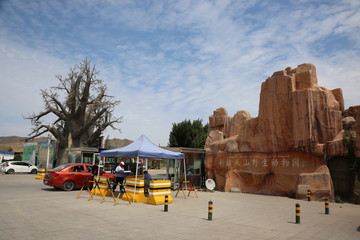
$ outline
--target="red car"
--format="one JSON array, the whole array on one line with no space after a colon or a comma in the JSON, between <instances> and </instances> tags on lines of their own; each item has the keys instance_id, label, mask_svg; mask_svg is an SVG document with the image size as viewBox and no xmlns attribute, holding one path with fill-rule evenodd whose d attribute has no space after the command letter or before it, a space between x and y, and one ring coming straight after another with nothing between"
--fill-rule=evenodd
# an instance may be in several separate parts
<instances>
[{"instance_id":1,"label":"red car","mask_svg":"<svg viewBox=\"0 0 360 240\"><path fill-rule=\"evenodd\" d=\"M74 189L78 189L82 187L87 180L91 179L91 172L93 165L89 164L73 163L61 165L47 172L42 182L46 185L54 187L56 189L62 189L66 191L70 191ZM114 174L107 173L102 170L99 173L103 176L107 176L114 181L115 179Z\"/></svg>"}]
</instances>

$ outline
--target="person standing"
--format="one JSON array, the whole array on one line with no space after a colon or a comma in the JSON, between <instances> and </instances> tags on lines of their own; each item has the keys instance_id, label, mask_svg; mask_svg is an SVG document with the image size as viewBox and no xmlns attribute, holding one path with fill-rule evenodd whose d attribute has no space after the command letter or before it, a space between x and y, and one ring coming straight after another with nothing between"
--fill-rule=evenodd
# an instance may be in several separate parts
<instances>
[{"instance_id":1,"label":"person standing","mask_svg":"<svg viewBox=\"0 0 360 240\"><path fill-rule=\"evenodd\" d=\"M144 190L145 194L148 194L149 190L150 182L152 179L151 175L147 172L149 171L144 171L144 185L145 189L144 187L145 191Z\"/></svg>"},{"instance_id":2,"label":"person standing","mask_svg":"<svg viewBox=\"0 0 360 240\"><path fill-rule=\"evenodd\" d=\"M94 165L93 165L92 169L91 173L92 171L92 179L95 179L93 178L99 174L99 165L98 167L99 163L99 160L96 160Z\"/></svg>"},{"instance_id":3,"label":"person standing","mask_svg":"<svg viewBox=\"0 0 360 240\"><path fill-rule=\"evenodd\" d=\"M99 160L95 160L95 164L92 166L91 173L90 182L87 183L90 185L89 188L92 189L94 185L94 179L97 175L98 177L99 171ZM89 184L90 183L92 184Z\"/></svg>"},{"instance_id":4,"label":"person standing","mask_svg":"<svg viewBox=\"0 0 360 240\"><path fill-rule=\"evenodd\" d=\"M124 165L125 165L123 161L122 160L116 168L115 171L115 183L113 187L113 191L115 191L117 186L120 182L121 185L120 186L120 191L123 192L124 192L123 181L124 183Z\"/></svg>"}]
</instances>

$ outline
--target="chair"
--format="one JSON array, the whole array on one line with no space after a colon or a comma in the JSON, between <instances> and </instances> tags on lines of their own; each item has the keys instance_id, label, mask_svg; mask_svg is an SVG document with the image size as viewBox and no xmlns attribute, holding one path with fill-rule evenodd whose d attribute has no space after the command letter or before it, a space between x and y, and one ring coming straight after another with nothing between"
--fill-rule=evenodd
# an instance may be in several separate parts
<instances>
[{"instance_id":1,"label":"chair","mask_svg":"<svg viewBox=\"0 0 360 240\"><path fill-rule=\"evenodd\" d=\"M188 191L188 195L187 196L189 197L192 191L193 192L194 192L197 198L198 198L197 191L192 182L190 181L189 180L190 186L189 185L187 189Z\"/></svg>"},{"instance_id":2,"label":"chair","mask_svg":"<svg viewBox=\"0 0 360 240\"><path fill-rule=\"evenodd\" d=\"M191 181L187 181L183 180L179 183L178 188L175 196L176 198L178 194L181 190L185 199L186 199L186 196L183 185L184 185L184 183L186 184L190 182Z\"/></svg>"},{"instance_id":3,"label":"chair","mask_svg":"<svg viewBox=\"0 0 360 240\"><path fill-rule=\"evenodd\" d=\"M179 186L177 190L177 192L175 196L176 198L178 194L181 190L185 199L186 199L186 194L185 192L187 190L188 190L189 194L188 192L188 196L189 198L191 191L192 193L193 191L198 199L197 191L195 187L194 187L192 182L191 181L187 181L183 180L179 183ZM190 186L187 186L187 185L189 182ZM184 191L184 183L185 185L185 191Z\"/></svg>"}]
</instances>

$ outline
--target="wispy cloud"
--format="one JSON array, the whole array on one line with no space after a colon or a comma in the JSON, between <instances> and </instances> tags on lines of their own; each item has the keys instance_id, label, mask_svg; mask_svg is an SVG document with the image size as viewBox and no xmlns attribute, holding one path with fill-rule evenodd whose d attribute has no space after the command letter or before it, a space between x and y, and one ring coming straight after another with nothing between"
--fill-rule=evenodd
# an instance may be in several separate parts
<instances>
[{"instance_id":1,"label":"wispy cloud","mask_svg":"<svg viewBox=\"0 0 360 240\"><path fill-rule=\"evenodd\" d=\"M115 113L119 116L124 116L124 121L120 126L122 133L106 132L112 137L136 139L140 134L145 134L156 143L166 145L172 124L187 119L202 119L205 123L215 109L223 105L231 116L239 110L248 110L253 117L257 115L261 82L275 71L306 62L314 63L318 70L319 85L329 88L343 88L346 106L360 104L357 91L360 87L359 75L360 17L360 3L354 0L334 1L275 1L186 1L37 1L14 0L0 2L0 44L1 84L10 90L0 96L2 110L0 135L26 135L29 122L18 123L19 127L9 125L5 119L19 119L21 114L40 111L42 106L38 89L46 89L57 84L55 74L67 75L69 67L86 57L95 63L111 94L122 101ZM14 94L14 92L25 92L25 94Z\"/></svg>"}]
</instances>

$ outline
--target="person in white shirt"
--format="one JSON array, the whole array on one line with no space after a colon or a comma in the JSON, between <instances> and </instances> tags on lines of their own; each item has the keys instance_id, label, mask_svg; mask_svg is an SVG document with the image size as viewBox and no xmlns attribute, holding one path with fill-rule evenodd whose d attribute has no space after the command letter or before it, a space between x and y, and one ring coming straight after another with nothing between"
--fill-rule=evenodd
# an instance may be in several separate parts
<instances>
[{"instance_id":1,"label":"person in white shirt","mask_svg":"<svg viewBox=\"0 0 360 240\"><path fill-rule=\"evenodd\" d=\"M125 190L123 186L124 178L124 167L125 165L123 161L122 160L116 168L115 171L115 183L113 187L113 191L115 191L118 184L122 184L120 186L120 191L123 192Z\"/></svg>"}]
</instances>

